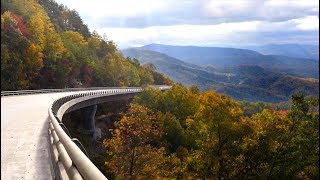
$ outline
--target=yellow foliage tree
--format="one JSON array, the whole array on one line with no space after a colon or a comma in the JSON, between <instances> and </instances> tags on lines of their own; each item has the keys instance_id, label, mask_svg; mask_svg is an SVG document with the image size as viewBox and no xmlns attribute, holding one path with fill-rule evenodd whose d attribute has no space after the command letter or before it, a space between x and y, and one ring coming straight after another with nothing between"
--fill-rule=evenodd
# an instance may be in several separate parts
<instances>
[{"instance_id":1,"label":"yellow foliage tree","mask_svg":"<svg viewBox=\"0 0 320 180\"><path fill-rule=\"evenodd\" d=\"M128 112L120 121L115 123L116 128L112 133L112 138L104 140L104 144L107 149L107 152L112 158L105 163L112 171L118 179L155 179L171 177L178 171L171 172L169 168L178 165L179 161L175 156L166 157L165 153L166 153L165 149L157 147L157 141L162 135L161 125L157 122L155 114L147 108L139 105L132 104Z\"/></svg>"},{"instance_id":2,"label":"yellow foliage tree","mask_svg":"<svg viewBox=\"0 0 320 180\"><path fill-rule=\"evenodd\" d=\"M198 137L196 141L199 147L199 151L195 151L195 157L199 156L201 160L199 163L200 164L199 173L202 178L208 178L212 179L215 178L220 179L228 173L229 162L232 157L230 150L234 141L242 137L233 135L237 133L237 124L241 121L242 112L237 103L227 96L218 94L212 91L201 93L199 97L200 105L198 110L195 115L194 121L189 121L189 125L196 127L192 130L195 130Z\"/></svg>"},{"instance_id":3,"label":"yellow foliage tree","mask_svg":"<svg viewBox=\"0 0 320 180\"><path fill-rule=\"evenodd\" d=\"M41 47L43 47L45 38L44 32L45 30L45 23L42 18L41 18L39 13L36 14L32 16L31 17L29 22L28 25L29 32L32 34L33 38L38 45L39 43Z\"/></svg>"},{"instance_id":4,"label":"yellow foliage tree","mask_svg":"<svg viewBox=\"0 0 320 180\"><path fill-rule=\"evenodd\" d=\"M43 55L42 50L40 46L35 44L31 44L26 53L24 67L26 72L27 78L30 81L40 73L41 68L43 68L43 59L42 61Z\"/></svg>"}]
</instances>

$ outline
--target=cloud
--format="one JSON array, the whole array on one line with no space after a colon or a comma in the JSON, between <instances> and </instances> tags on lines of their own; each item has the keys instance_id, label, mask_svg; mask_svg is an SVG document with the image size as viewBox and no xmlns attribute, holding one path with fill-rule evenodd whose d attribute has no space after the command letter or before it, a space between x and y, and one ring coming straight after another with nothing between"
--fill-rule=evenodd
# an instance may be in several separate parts
<instances>
[{"instance_id":1,"label":"cloud","mask_svg":"<svg viewBox=\"0 0 320 180\"><path fill-rule=\"evenodd\" d=\"M137 0L133 1L129 0L93 0L89 1L85 0L55 0L59 3L67 5L70 9L74 9L78 11L86 22L92 26L96 27L101 25L114 26L124 26L132 19L136 19L141 18L137 21L142 21L149 18L154 13L161 12L165 12L169 4L166 0L162 1L155 1L143 0ZM134 25L131 22L130 25Z\"/></svg>"},{"instance_id":2,"label":"cloud","mask_svg":"<svg viewBox=\"0 0 320 180\"><path fill-rule=\"evenodd\" d=\"M224 23L212 25L183 25L161 26L155 26L143 28L120 28L116 27L112 28L101 28L96 30L101 34L105 33L109 39L114 40L121 47L126 47L132 45L141 45L148 44L151 42L156 43L180 45L224 45L241 44L245 43L249 44L278 43L302 43L309 44L318 42L317 34L319 26L311 22L319 21L318 16L311 16L301 19L295 19L282 22L251 21L241 22Z\"/></svg>"},{"instance_id":3,"label":"cloud","mask_svg":"<svg viewBox=\"0 0 320 180\"><path fill-rule=\"evenodd\" d=\"M209 1L204 1L200 4L202 4L202 11L205 16L213 17L218 18L222 18L235 16L246 16L253 12L249 11L260 4L256 1L245 0L231 1L223 1L211 0Z\"/></svg>"},{"instance_id":4,"label":"cloud","mask_svg":"<svg viewBox=\"0 0 320 180\"><path fill-rule=\"evenodd\" d=\"M319 25L319 2L316 0L178 0L163 0L159 1L141 0L91 0L90 2L85 0L56 0L66 5L71 9L77 10L85 23L87 23L91 31L97 30L101 35L105 33L110 40L112 40L121 47L135 46L153 43L158 43L180 45L198 45L209 46L245 44L286 43L293 43L312 44L319 43L318 39Z\"/></svg>"},{"instance_id":5,"label":"cloud","mask_svg":"<svg viewBox=\"0 0 320 180\"><path fill-rule=\"evenodd\" d=\"M155 1L151 3L149 0L137 0L133 1L127 0L93 0L89 1L85 0L58 0L58 2L68 5L68 8L75 9L83 14L97 18L105 17L112 18L122 17L126 17L145 16L157 11L166 9L168 4L164 1Z\"/></svg>"},{"instance_id":6,"label":"cloud","mask_svg":"<svg viewBox=\"0 0 320 180\"><path fill-rule=\"evenodd\" d=\"M111 27L133 27L164 26L182 24L202 25L217 24L225 22L258 21L267 21L271 22L280 21L286 21L292 19L303 18L306 16L319 16L319 2L315 0L228 0L181 0L177 1L171 0L152 1L148 0L91 0L90 2L85 0L56 0L60 3L65 4L72 9L76 9L90 26L96 28L108 26Z\"/></svg>"},{"instance_id":7,"label":"cloud","mask_svg":"<svg viewBox=\"0 0 320 180\"><path fill-rule=\"evenodd\" d=\"M242 21L255 20L275 22L276 21L286 21L292 19L301 18L307 16L319 15L319 2L314 0L254 0L256 1L250 0L222 1L220 0L209 0L202 3L203 7L203 11L204 15L209 17L223 19L226 21Z\"/></svg>"},{"instance_id":8,"label":"cloud","mask_svg":"<svg viewBox=\"0 0 320 180\"><path fill-rule=\"evenodd\" d=\"M297 28L301 29L302 30L319 30L319 17L317 16L308 16L304 18L297 19L291 20L296 23L297 23Z\"/></svg>"},{"instance_id":9,"label":"cloud","mask_svg":"<svg viewBox=\"0 0 320 180\"><path fill-rule=\"evenodd\" d=\"M209 38L213 38L217 40L223 40L227 36L233 33L249 31L254 31L259 23L260 22L242 22L238 23L224 23L216 25L183 25L161 26L155 26L143 28L101 28L96 30L101 34L105 33L110 39L114 40L117 44L122 45L125 43L143 44L148 42L163 43L167 42L174 43L174 42L179 43L194 43L197 41L202 41Z\"/></svg>"}]
</instances>

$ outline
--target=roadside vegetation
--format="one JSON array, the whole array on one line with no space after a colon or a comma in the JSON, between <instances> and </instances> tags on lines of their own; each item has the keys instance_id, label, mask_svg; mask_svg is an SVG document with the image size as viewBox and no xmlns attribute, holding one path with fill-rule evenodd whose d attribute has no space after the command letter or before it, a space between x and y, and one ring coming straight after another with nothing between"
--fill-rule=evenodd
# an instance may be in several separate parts
<instances>
[{"instance_id":1,"label":"roadside vegetation","mask_svg":"<svg viewBox=\"0 0 320 180\"><path fill-rule=\"evenodd\" d=\"M77 12L55 2L50 0L41 0L37 1L29 0L22 1L18 0L12 0L8 1L1 1L1 90L14 90L73 87L126 86L142 86L152 84L170 84L170 80L148 66L142 66L137 59L127 58L123 57L113 42L105 37L102 37L95 32L89 32L87 25L85 25Z\"/></svg>"},{"instance_id":2,"label":"roadside vegetation","mask_svg":"<svg viewBox=\"0 0 320 180\"><path fill-rule=\"evenodd\" d=\"M225 95L215 93L214 91L200 92L195 87L189 88L174 84L173 88L163 93L161 91L150 88L144 91L139 97L138 95L120 120L115 122L111 137L103 141L108 158L105 164L116 179L161 179L165 178L174 179L250 179L254 178L283 179L319 179L318 165L319 159L319 115L316 109L319 107L319 99L314 97L306 97L301 94L293 95L290 102L290 110L285 112L274 109L265 109L248 117L244 116L238 102Z\"/></svg>"}]
</instances>

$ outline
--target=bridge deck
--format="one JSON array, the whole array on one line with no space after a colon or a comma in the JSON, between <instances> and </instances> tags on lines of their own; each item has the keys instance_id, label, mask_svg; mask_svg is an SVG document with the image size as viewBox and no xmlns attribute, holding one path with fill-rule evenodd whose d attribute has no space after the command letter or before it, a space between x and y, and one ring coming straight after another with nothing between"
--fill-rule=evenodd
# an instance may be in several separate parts
<instances>
[{"instance_id":1,"label":"bridge deck","mask_svg":"<svg viewBox=\"0 0 320 180\"><path fill-rule=\"evenodd\" d=\"M1 97L1 179L53 179L53 171L50 158L48 139L48 110L49 106L52 102L60 97L77 93L86 92L88 91L79 91L75 92L54 93L14 96Z\"/></svg>"}]
</instances>

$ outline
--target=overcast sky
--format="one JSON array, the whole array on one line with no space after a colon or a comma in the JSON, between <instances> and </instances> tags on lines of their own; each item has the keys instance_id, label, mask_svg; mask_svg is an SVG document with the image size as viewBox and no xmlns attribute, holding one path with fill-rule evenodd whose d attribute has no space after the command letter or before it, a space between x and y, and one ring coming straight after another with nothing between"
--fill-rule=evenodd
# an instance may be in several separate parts
<instances>
[{"instance_id":1,"label":"overcast sky","mask_svg":"<svg viewBox=\"0 0 320 180\"><path fill-rule=\"evenodd\" d=\"M291 43L308 44L319 44L319 4L318 0L89 0L56 0L58 3L67 5L71 9L75 9L80 15L91 31L96 30L101 36L105 33L108 39L113 41L121 48L136 46L140 46L152 43L156 43L176 45L221 46L238 46L268 44L270 43L279 44Z\"/></svg>"}]
</instances>

